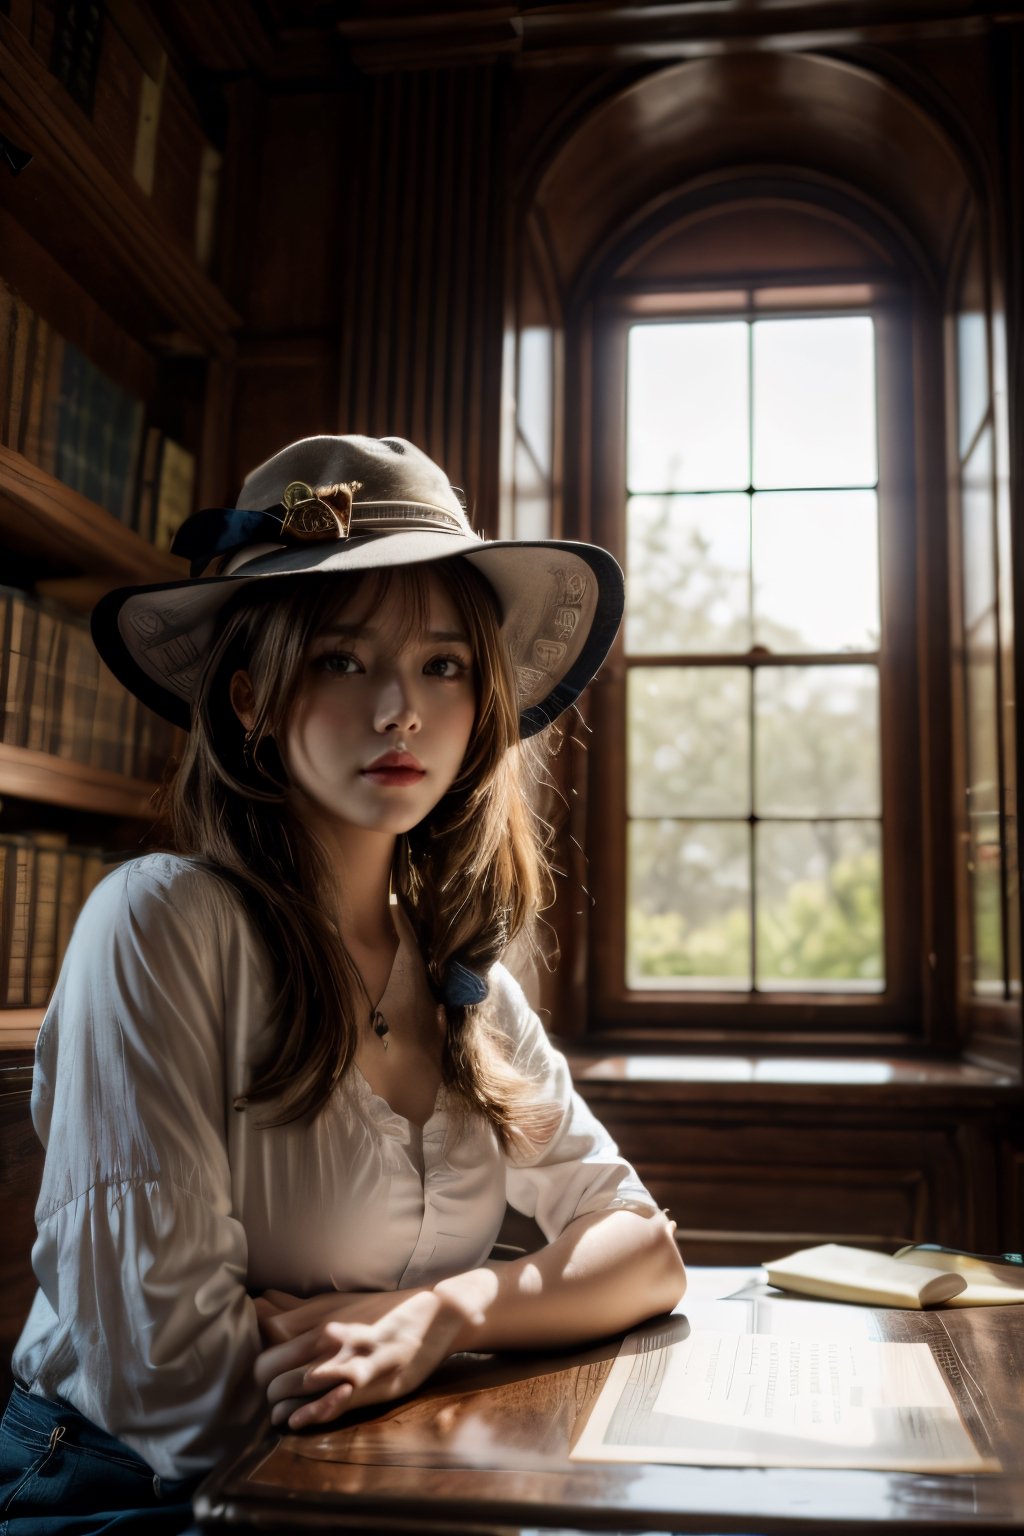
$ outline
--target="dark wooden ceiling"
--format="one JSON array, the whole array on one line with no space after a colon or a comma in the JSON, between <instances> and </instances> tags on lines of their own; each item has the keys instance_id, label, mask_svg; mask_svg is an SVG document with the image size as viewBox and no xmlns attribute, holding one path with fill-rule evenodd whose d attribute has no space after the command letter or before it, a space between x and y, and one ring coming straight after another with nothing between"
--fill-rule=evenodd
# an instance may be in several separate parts
<instances>
[{"instance_id":1,"label":"dark wooden ceiling","mask_svg":"<svg viewBox=\"0 0 1024 1536\"><path fill-rule=\"evenodd\" d=\"M193 0L165 0L160 14L169 31L202 68L221 75L255 74L270 81L321 79L353 69L368 73L478 62L508 54L531 66L587 62L599 65L665 61L721 51L757 49L803 49L897 40L908 33L946 35L985 28L993 17L1024 16L1024 0L646 0L564 0L554 4L536 0L268 0L218 0L218 4L195 4Z\"/></svg>"}]
</instances>

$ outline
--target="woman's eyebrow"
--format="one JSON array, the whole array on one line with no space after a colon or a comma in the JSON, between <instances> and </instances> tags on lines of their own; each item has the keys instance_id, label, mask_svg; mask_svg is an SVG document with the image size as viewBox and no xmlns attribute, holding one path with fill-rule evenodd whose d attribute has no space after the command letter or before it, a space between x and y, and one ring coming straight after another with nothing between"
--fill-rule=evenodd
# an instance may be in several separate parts
<instances>
[{"instance_id":1,"label":"woman's eyebrow","mask_svg":"<svg viewBox=\"0 0 1024 1536\"><path fill-rule=\"evenodd\" d=\"M426 632L424 638L432 642L469 644L469 637L461 631L439 631L435 630Z\"/></svg>"},{"instance_id":2,"label":"woman's eyebrow","mask_svg":"<svg viewBox=\"0 0 1024 1536\"><path fill-rule=\"evenodd\" d=\"M318 632L317 638L321 639L338 637L343 638L353 638L361 636L374 636L379 632L377 626L370 624L349 624L335 623ZM431 630L422 633L422 640L431 643L454 643L469 644L469 636L461 631Z\"/></svg>"}]
</instances>

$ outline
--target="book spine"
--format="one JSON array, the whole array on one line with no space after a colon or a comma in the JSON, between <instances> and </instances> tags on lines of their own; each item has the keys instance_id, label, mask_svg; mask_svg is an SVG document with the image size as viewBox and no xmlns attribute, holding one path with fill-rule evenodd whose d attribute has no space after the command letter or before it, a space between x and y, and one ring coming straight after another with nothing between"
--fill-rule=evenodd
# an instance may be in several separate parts
<instances>
[{"instance_id":1,"label":"book spine","mask_svg":"<svg viewBox=\"0 0 1024 1536\"><path fill-rule=\"evenodd\" d=\"M49 341L43 407L40 426L40 439L37 462L40 468L52 474L56 474L62 403L62 384L65 361L66 344L63 337L51 331Z\"/></svg>"},{"instance_id":2,"label":"book spine","mask_svg":"<svg viewBox=\"0 0 1024 1536\"><path fill-rule=\"evenodd\" d=\"M55 475L72 489L81 489L81 468L78 460L79 440L78 426L80 414L85 360L76 347L65 340L57 428Z\"/></svg>"},{"instance_id":3,"label":"book spine","mask_svg":"<svg viewBox=\"0 0 1024 1536\"><path fill-rule=\"evenodd\" d=\"M36 338L28 396L28 406L22 434L22 453L34 464L41 465L43 425L46 408L46 393L51 335L51 328L41 316L36 319Z\"/></svg>"},{"instance_id":4,"label":"book spine","mask_svg":"<svg viewBox=\"0 0 1024 1536\"><path fill-rule=\"evenodd\" d=\"M16 878L15 868L16 856L16 847L14 839L8 836L0 836L0 1006L5 1006L8 995L10 964L10 948L14 925L15 892Z\"/></svg>"},{"instance_id":5,"label":"book spine","mask_svg":"<svg viewBox=\"0 0 1024 1536\"><path fill-rule=\"evenodd\" d=\"M58 970L62 964L79 913L84 899L82 883L84 860L80 849L68 848L61 851L61 858L56 945L56 962Z\"/></svg>"},{"instance_id":6,"label":"book spine","mask_svg":"<svg viewBox=\"0 0 1024 1536\"><path fill-rule=\"evenodd\" d=\"M48 735L48 720L47 707L52 691L52 679L55 662L54 650L58 625L52 614L37 606L31 673L32 679L28 700L28 718L24 744L29 750L45 751Z\"/></svg>"},{"instance_id":7,"label":"book spine","mask_svg":"<svg viewBox=\"0 0 1024 1536\"><path fill-rule=\"evenodd\" d=\"M11 684L12 632L14 608L18 595L12 588L0 587L0 741L6 741L7 707L8 695Z\"/></svg>"},{"instance_id":8,"label":"book spine","mask_svg":"<svg viewBox=\"0 0 1024 1536\"><path fill-rule=\"evenodd\" d=\"M20 837L10 840L15 844L14 863L14 887L11 917L5 1006L22 1007L28 1004L28 951L30 910L34 857L34 849L28 839Z\"/></svg>"},{"instance_id":9,"label":"book spine","mask_svg":"<svg viewBox=\"0 0 1024 1536\"><path fill-rule=\"evenodd\" d=\"M37 607L26 594L14 591L11 596L11 618L8 675L4 703L3 742L8 745L24 746L26 742L33 667L32 663L37 617Z\"/></svg>"},{"instance_id":10,"label":"book spine","mask_svg":"<svg viewBox=\"0 0 1024 1536\"><path fill-rule=\"evenodd\" d=\"M167 70L167 55L161 51L154 75L144 70L140 84L139 113L134 147L133 172L135 180L147 196L152 196L155 178L157 144Z\"/></svg>"},{"instance_id":11,"label":"book spine","mask_svg":"<svg viewBox=\"0 0 1024 1536\"><path fill-rule=\"evenodd\" d=\"M17 451L20 439L20 429L26 385L26 372L34 315L18 294L14 294L11 314L9 322L8 353L7 409L3 432L3 440L8 447Z\"/></svg>"},{"instance_id":12,"label":"book spine","mask_svg":"<svg viewBox=\"0 0 1024 1536\"><path fill-rule=\"evenodd\" d=\"M55 977L57 958L56 948L60 849L68 842L64 834L36 832L29 835L34 850L27 947L27 992L30 1006L45 1005L49 998Z\"/></svg>"},{"instance_id":13,"label":"book spine","mask_svg":"<svg viewBox=\"0 0 1024 1536\"><path fill-rule=\"evenodd\" d=\"M16 433L13 428L8 445L24 455L31 405L32 384L36 368L36 358L40 340L40 317L25 304L22 317L25 328L25 339L21 370L21 378Z\"/></svg>"},{"instance_id":14,"label":"book spine","mask_svg":"<svg viewBox=\"0 0 1024 1536\"><path fill-rule=\"evenodd\" d=\"M76 421L76 439L75 458L77 466L77 480L75 488L97 505L101 504L103 493L102 467L108 433L107 418L107 380L89 359L82 357L82 384Z\"/></svg>"},{"instance_id":15,"label":"book spine","mask_svg":"<svg viewBox=\"0 0 1024 1536\"><path fill-rule=\"evenodd\" d=\"M16 322L15 298L12 290L4 280L0 277L0 441L6 442L6 426L10 393L10 377L13 354L14 334L12 327Z\"/></svg>"},{"instance_id":16,"label":"book spine","mask_svg":"<svg viewBox=\"0 0 1024 1536\"><path fill-rule=\"evenodd\" d=\"M158 549L168 550L179 527L191 511L194 497L195 463L194 457L178 444L165 438L161 458L157 497L155 542Z\"/></svg>"},{"instance_id":17,"label":"book spine","mask_svg":"<svg viewBox=\"0 0 1024 1536\"><path fill-rule=\"evenodd\" d=\"M72 98L88 116L92 114L103 34L103 6L100 0L59 0L56 10L50 69L67 89Z\"/></svg>"}]
</instances>

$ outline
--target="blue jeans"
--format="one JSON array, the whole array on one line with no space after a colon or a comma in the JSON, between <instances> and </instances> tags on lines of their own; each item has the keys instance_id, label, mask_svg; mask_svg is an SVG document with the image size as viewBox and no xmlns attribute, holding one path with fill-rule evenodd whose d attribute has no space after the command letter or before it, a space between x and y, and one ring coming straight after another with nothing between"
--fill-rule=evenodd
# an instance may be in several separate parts
<instances>
[{"instance_id":1,"label":"blue jeans","mask_svg":"<svg viewBox=\"0 0 1024 1536\"><path fill-rule=\"evenodd\" d=\"M149 1465L129 1447L96 1426L66 1403L49 1401L16 1385L0 1425L0 1536L97 1536L114 1530L121 1536L143 1531L146 1536L191 1536L194 1528L191 1495L199 1479L170 1482L160 1479Z\"/></svg>"}]
</instances>

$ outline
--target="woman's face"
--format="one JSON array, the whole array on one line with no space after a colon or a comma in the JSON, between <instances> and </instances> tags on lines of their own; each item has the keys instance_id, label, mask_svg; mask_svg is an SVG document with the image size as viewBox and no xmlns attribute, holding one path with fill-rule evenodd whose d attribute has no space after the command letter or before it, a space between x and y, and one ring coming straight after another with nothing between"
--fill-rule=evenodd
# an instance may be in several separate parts
<instances>
[{"instance_id":1,"label":"woman's face","mask_svg":"<svg viewBox=\"0 0 1024 1536\"><path fill-rule=\"evenodd\" d=\"M409 596L400 578L391 582L380 605L371 610L359 592L312 638L303 667L303 679L286 727L283 755L293 786L300 792L298 809L318 819L325 813L336 823L395 835L409 831L432 810L456 780L472 734L476 710L475 660L463 619L436 577L428 575L425 627L409 627L404 608Z\"/></svg>"}]
</instances>

